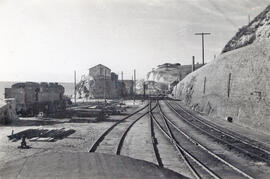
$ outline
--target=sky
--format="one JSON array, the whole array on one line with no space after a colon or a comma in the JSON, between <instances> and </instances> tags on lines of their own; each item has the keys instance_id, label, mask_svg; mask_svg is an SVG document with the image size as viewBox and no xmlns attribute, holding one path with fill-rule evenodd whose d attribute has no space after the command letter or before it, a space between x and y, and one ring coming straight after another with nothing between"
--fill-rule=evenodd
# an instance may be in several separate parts
<instances>
[{"instance_id":1,"label":"sky","mask_svg":"<svg viewBox=\"0 0 270 179\"><path fill-rule=\"evenodd\" d=\"M103 64L118 74L124 73L124 79L131 79L133 70L136 69L138 79L145 78L147 72L159 65L165 63L171 63L190 64L194 55L197 62L201 62L201 37L193 34L197 32L208 32L212 34L205 37L205 62L213 61L214 55L219 55L225 45L240 28L248 23L248 15L253 18L266 8L269 3L265 0L22 0L0 0L0 81L29 81L72 82L75 69L79 81L81 74L86 74L88 69L98 64Z\"/></svg>"}]
</instances>

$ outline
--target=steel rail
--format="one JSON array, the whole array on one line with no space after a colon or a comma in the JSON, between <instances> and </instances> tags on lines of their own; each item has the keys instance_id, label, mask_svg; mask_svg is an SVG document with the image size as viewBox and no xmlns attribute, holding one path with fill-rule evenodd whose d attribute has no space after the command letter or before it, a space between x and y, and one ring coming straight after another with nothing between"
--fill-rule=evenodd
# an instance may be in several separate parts
<instances>
[{"instance_id":1,"label":"steel rail","mask_svg":"<svg viewBox=\"0 0 270 179\"><path fill-rule=\"evenodd\" d=\"M173 139L171 139L170 135L165 131L161 125L157 120L153 114L151 112L150 116L151 115L153 120L159 129L172 144L176 149L178 153L179 157L181 157L184 161L192 173L195 177L195 178L200 179L202 178L200 176L190 163L187 158L181 150L177 147L176 143L173 142Z\"/></svg>"},{"instance_id":2,"label":"steel rail","mask_svg":"<svg viewBox=\"0 0 270 179\"><path fill-rule=\"evenodd\" d=\"M95 152L100 143L104 140L105 136L106 136L111 132L113 128L117 126L117 125L121 123L127 119L143 110L147 107L149 106L149 102L148 104L136 111L131 114L130 114L122 119L113 124L111 127L104 131L100 137L94 142L89 151L90 152Z\"/></svg>"},{"instance_id":3,"label":"steel rail","mask_svg":"<svg viewBox=\"0 0 270 179\"><path fill-rule=\"evenodd\" d=\"M231 137L232 138L236 140L240 140L241 142L245 144L253 147L258 149L259 150L264 151L266 153L270 154L270 151L263 148L254 144L250 143L252 141L257 143L261 143L259 142L254 139L245 139L245 140L242 138L235 135L233 135L221 129L216 125L214 124L209 123L211 122L206 122L205 119L201 119L201 117L199 117L193 114L174 101L174 105L175 103L183 112L199 121L200 122L208 126L209 127L213 128L217 131L221 133ZM241 136L242 135L237 133L237 135ZM166 103L170 103L167 101L166 99ZM245 141L247 140L252 140L250 141Z\"/></svg>"},{"instance_id":4,"label":"steel rail","mask_svg":"<svg viewBox=\"0 0 270 179\"><path fill-rule=\"evenodd\" d=\"M164 165L160 156L159 151L157 145L157 137L156 139L155 134L153 120L151 113L151 102L150 100L149 109L149 116L151 136L152 146L153 146L153 150L155 154L156 159L159 166L159 167L163 168L164 166Z\"/></svg>"},{"instance_id":5,"label":"steel rail","mask_svg":"<svg viewBox=\"0 0 270 179\"><path fill-rule=\"evenodd\" d=\"M237 172L250 179L253 179L253 177L246 173L241 170L228 162L220 157L216 154L203 145L193 138L186 133L182 130L173 122L172 122L161 110L162 114L173 127L184 136L190 141L205 151L209 154L231 168Z\"/></svg>"},{"instance_id":6,"label":"steel rail","mask_svg":"<svg viewBox=\"0 0 270 179\"><path fill-rule=\"evenodd\" d=\"M164 116L159 103L158 102L159 110L160 114L163 119L167 129L169 131L171 138L177 147L181 152L182 154L183 152L184 156L183 154L184 158L186 153L197 165L198 165L202 168L209 174L216 179L218 179L222 178L208 167L205 165L189 152L180 145L180 144L175 138L172 132L171 133L171 129L168 124L167 120ZM201 177L195 169L190 165L196 172L197 175L196 178L201 178ZM187 160L188 162L188 159Z\"/></svg>"},{"instance_id":7,"label":"steel rail","mask_svg":"<svg viewBox=\"0 0 270 179\"><path fill-rule=\"evenodd\" d=\"M133 125L143 117L149 113L149 111L146 112L139 117L135 120L127 127L125 131L121 137L116 150L116 155L120 155L123 144L127 134ZM154 107L155 109L157 105L153 107L150 111L154 109ZM150 101L149 104L150 106Z\"/></svg>"},{"instance_id":8,"label":"steel rail","mask_svg":"<svg viewBox=\"0 0 270 179\"><path fill-rule=\"evenodd\" d=\"M182 119L192 126L196 128L202 132L210 136L218 141L238 150L244 153L249 156L253 156L252 157L265 162L269 164L270 164L270 161L260 156L250 152L251 151L247 151L247 150L240 147L234 145L224 140L219 138L205 130L198 126L198 123L197 125L193 123L178 112L176 110L172 105L167 102L168 106ZM214 130L217 128L213 127L207 126L210 128ZM228 135L225 133L223 133L223 135ZM241 140L240 141L241 143Z\"/></svg>"}]
</instances>

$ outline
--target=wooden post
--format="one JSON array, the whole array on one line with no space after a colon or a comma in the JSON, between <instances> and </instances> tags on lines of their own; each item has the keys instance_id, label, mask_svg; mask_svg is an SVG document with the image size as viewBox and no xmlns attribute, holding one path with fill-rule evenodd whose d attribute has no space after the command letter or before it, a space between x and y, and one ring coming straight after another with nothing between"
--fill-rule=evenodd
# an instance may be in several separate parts
<instances>
[{"instance_id":1,"label":"wooden post","mask_svg":"<svg viewBox=\"0 0 270 179\"><path fill-rule=\"evenodd\" d=\"M76 69L74 72L74 102L76 105Z\"/></svg>"},{"instance_id":2,"label":"wooden post","mask_svg":"<svg viewBox=\"0 0 270 179\"><path fill-rule=\"evenodd\" d=\"M134 79L132 75L132 79L131 86L132 84L131 88L132 92L131 90L131 95L133 98L134 100L134 92L133 87L134 89L134 82L133 84ZM135 103L134 102L136 101L133 100L133 106Z\"/></svg>"},{"instance_id":3,"label":"wooden post","mask_svg":"<svg viewBox=\"0 0 270 179\"><path fill-rule=\"evenodd\" d=\"M146 86L145 82L143 82L143 102L145 99L145 92L146 88L145 90Z\"/></svg>"},{"instance_id":4,"label":"wooden post","mask_svg":"<svg viewBox=\"0 0 270 179\"><path fill-rule=\"evenodd\" d=\"M206 88L206 78L205 76L204 81L203 94L205 94Z\"/></svg>"},{"instance_id":5,"label":"wooden post","mask_svg":"<svg viewBox=\"0 0 270 179\"><path fill-rule=\"evenodd\" d=\"M228 91L227 90L228 98L230 97L231 85L231 73L229 73L229 76L227 89Z\"/></svg>"},{"instance_id":6,"label":"wooden post","mask_svg":"<svg viewBox=\"0 0 270 179\"><path fill-rule=\"evenodd\" d=\"M123 71L121 71L121 83L122 81L121 86L121 96L124 97L124 88L123 75Z\"/></svg>"},{"instance_id":7,"label":"wooden post","mask_svg":"<svg viewBox=\"0 0 270 179\"><path fill-rule=\"evenodd\" d=\"M104 102L106 105L106 69L103 70L105 70L104 73Z\"/></svg>"},{"instance_id":8,"label":"wooden post","mask_svg":"<svg viewBox=\"0 0 270 179\"><path fill-rule=\"evenodd\" d=\"M195 56L192 56L192 72L196 71L195 70Z\"/></svg>"},{"instance_id":9,"label":"wooden post","mask_svg":"<svg viewBox=\"0 0 270 179\"><path fill-rule=\"evenodd\" d=\"M133 99L134 97L134 101L135 103L136 90L136 70L134 68L134 94Z\"/></svg>"}]
</instances>

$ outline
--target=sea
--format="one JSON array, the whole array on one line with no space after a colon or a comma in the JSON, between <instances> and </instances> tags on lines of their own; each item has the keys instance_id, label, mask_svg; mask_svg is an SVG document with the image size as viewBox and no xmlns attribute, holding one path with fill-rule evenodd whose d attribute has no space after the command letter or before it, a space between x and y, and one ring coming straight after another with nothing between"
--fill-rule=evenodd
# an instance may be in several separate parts
<instances>
[{"instance_id":1,"label":"sea","mask_svg":"<svg viewBox=\"0 0 270 179\"><path fill-rule=\"evenodd\" d=\"M6 81L8 82L0 81L0 104L3 103L4 99L4 94L5 88L9 88L14 84L18 82L14 82ZM65 95L69 96L70 98L74 93L74 83L62 82L64 83L60 82L58 83L61 84L65 89Z\"/></svg>"}]
</instances>

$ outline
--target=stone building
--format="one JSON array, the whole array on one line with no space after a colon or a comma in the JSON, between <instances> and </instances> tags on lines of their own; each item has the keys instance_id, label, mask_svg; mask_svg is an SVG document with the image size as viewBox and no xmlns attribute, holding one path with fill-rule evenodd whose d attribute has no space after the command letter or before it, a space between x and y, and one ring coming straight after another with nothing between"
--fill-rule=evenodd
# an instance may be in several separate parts
<instances>
[{"instance_id":1,"label":"stone building","mask_svg":"<svg viewBox=\"0 0 270 179\"><path fill-rule=\"evenodd\" d=\"M100 64L88 69L90 70L89 71L88 75L83 75L80 81L77 85L76 87L80 98L92 98L101 99L105 98L112 99L124 97L128 97L132 95L133 95L133 88L135 87L132 80L119 80L117 74L113 72L111 72L111 69L101 64Z\"/></svg>"},{"instance_id":2,"label":"stone building","mask_svg":"<svg viewBox=\"0 0 270 179\"><path fill-rule=\"evenodd\" d=\"M118 75L116 73L112 72L111 73L111 98L117 98L121 96L122 96L122 90L121 90L123 87L122 83L118 80Z\"/></svg>"},{"instance_id":3,"label":"stone building","mask_svg":"<svg viewBox=\"0 0 270 179\"><path fill-rule=\"evenodd\" d=\"M111 70L107 67L101 64L99 64L89 69L89 76L91 76L94 81L94 83L88 83L92 85L89 86L90 96L91 96L95 98L110 98L112 97L112 93L111 88L112 90L111 74Z\"/></svg>"},{"instance_id":4,"label":"stone building","mask_svg":"<svg viewBox=\"0 0 270 179\"><path fill-rule=\"evenodd\" d=\"M123 80L124 86L124 88L125 92L124 90L125 95L132 95L134 91L134 81L132 80Z\"/></svg>"},{"instance_id":5,"label":"stone building","mask_svg":"<svg viewBox=\"0 0 270 179\"><path fill-rule=\"evenodd\" d=\"M118 76L116 73L112 72L111 73L111 69L101 64L99 64L89 69L89 77L91 77L92 81L88 82L89 86L89 92L91 97L96 98L118 98L122 96L124 85L118 80Z\"/></svg>"},{"instance_id":6,"label":"stone building","mask_svg":"<svg viewBox=\"0 0 270 179\"><path fill-rule=\"evenodd\" d=\"M89 68L89 76L91 76L96 79L106 78L109 79L111 78L111 69L110 69L107 67L101 64L99 64L91 68Z\"/></svg>"}]
</instances>

